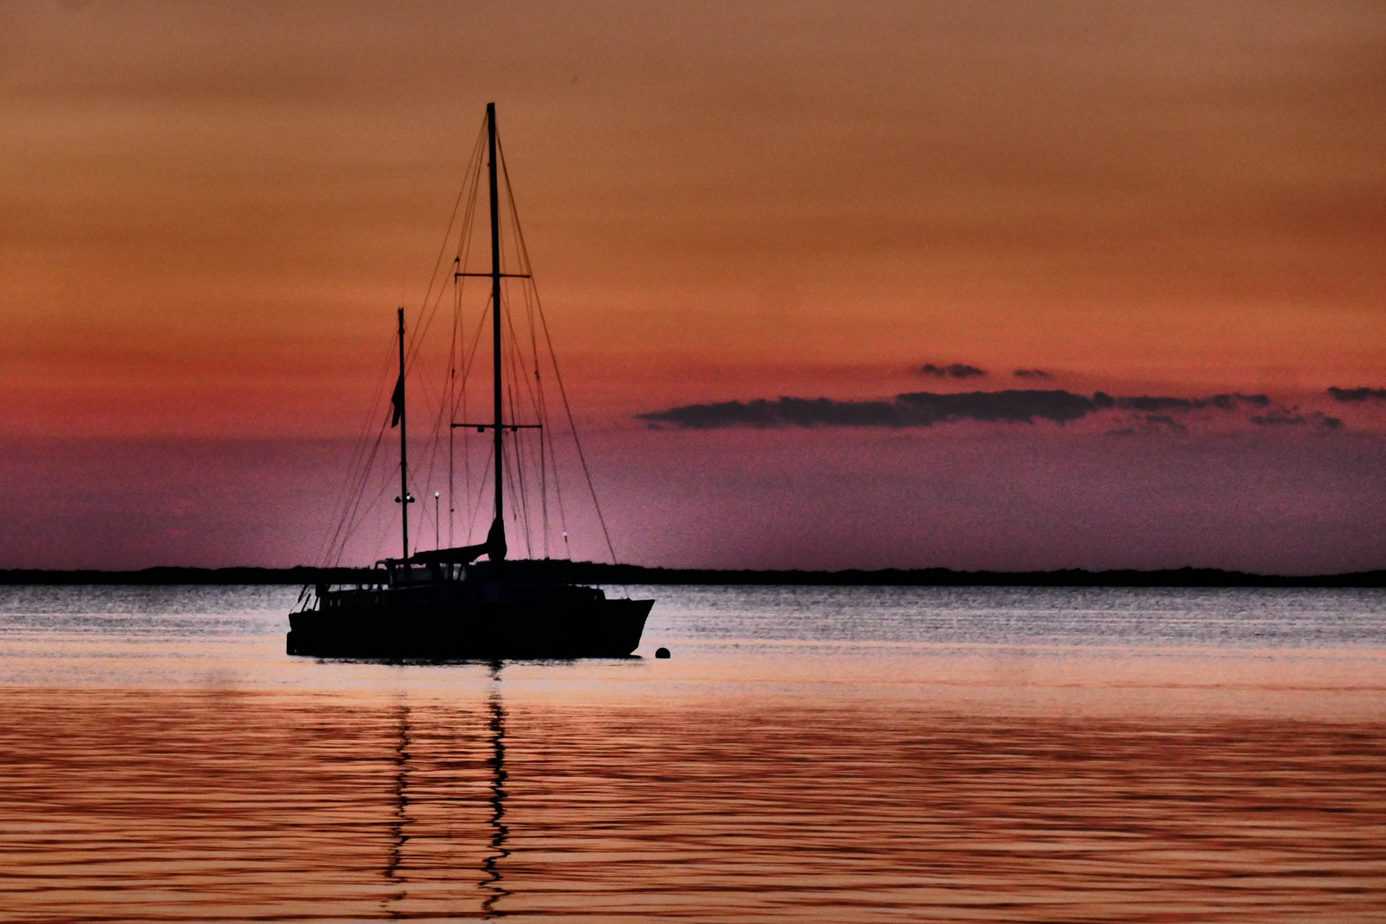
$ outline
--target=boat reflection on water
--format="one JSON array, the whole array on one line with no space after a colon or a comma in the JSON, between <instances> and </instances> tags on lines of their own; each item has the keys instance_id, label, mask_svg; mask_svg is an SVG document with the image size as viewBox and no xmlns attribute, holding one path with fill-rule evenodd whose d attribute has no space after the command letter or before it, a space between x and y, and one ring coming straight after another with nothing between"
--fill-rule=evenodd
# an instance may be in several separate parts
<instances>
[{"instance_id":1,"label":"boat reflection on water","mask_svg":"<svg viewBox=\"0 0 1386 924\"><path fill-rule=\"evenodd\" d=\"M480 908L481 919L505 917L505 912L496 907L497 903L511 892L502 885L503 873L500 864L512 851L506 846L510 827L505 823L506 779L505 759L506 714L500 690L502 661L489 664L491 691L487 699L486 742L490 753L480 762L486 770L489 837L481 864L482 879L475 885L484 892ZM428 772L419 773L414 761L409 704L400 703L395 713L396 733L392 758L394 769L392 808L388 827L389 842L383 874L389 889L380 902L381 910L393 920L413 916L404 908L409 896L409 880L405 872L405 847L413 835L407 832L421 820L411 816L411 804L426 812L429 808L429 794L410 799L411 776L419 775L426 781ZM448 807L449 815L465 811L470 807L463 798L438 800ZM465 783L465 775L459 774L444 783L449 788ZM426 887L415 899L430 901ZM425 728L424 762L428 763L427 732ZM462 908L453 908L454 913L464 913Z\"/></svg>"},{"instance_id":2,"label":"boat reflection on water","mask_svg":"<svg viewBox=\"0 0 1386 924\"><path fill-rule=\"evenodd\" d=\"M404 847L409 837L404 830L409 821L407 810L409 803L407 792L411 740L409 733L409 706L402 702L397 709L398 733L394 759L396 767L393 804L394 808L390 828L391 840L384 875L392 890L382 900L381 904L393 918L398 918L397 905L406 899L407 891L400 869Z\"/></svg>"},{"instance_id":3,"label":"boat reflection on water","mask_svg":"<svg viewBox=\"0 0 1386 924\"><path fill-rule=\"evenodd\" d=\"M500 884L503 877L499 863L511 854L505 844L509 831L504 819L507 794L505 787L507 772L504 767L505 753L505 714L500 689L502 662L496 661L491 664L492 690L488 698L491 753L488 763L491 770L490 790L491 826L490 852L483 862L483 868L489 878L479 885L488 893L482 904L483 919L502 917L504 912L496 910L497 901L511 893Z\"/></svg>"},{"instance_id":4,"label":"boat reflection on water","mask_svg":"<svg viewBox=\"0 0 1386 924\"><path fill-rule=\"evenodd\" d=\"M828 684L798 680L724 688L796 666L718 649L717 697L666 669L663 698L631 692L655 663L558 667L506 663L502 677L478 663L431 669L342 665L341 676L360 679L351 691L5 687L0 702L0 920L34 922L198 922L530 919L756 921L774 920L1243 921L1385 921L1386 722L1380 717L1386 650L1270 650L1263 656L1130 652L1102 650L1031 661L1024 684L1011 687L1010 654L911 656L936 677L926 685L898 681L881 652L846 663ZM980 661L1001 678L986 686L949 685ZM694 671L690 655L667 667Z\"/></svg>"}]
</instances>

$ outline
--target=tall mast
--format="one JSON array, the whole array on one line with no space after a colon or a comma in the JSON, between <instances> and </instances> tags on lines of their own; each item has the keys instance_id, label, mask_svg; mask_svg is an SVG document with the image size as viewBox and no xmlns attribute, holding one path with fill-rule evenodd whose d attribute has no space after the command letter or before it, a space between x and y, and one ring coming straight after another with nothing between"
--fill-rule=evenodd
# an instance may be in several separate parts
<instances>
[{"instance_id":1,"label":"tall mast","mask_svg":"<svg viewBox=\"0 0 1386 924\"><path fill-rule=\"evenodd\" d=\"M400 439L400 474L401 484L400 495L396 500L400 503L402 515L402 559L409 559L409 549L408 507L412 499L408 493L407 437L407 427L405 393L405 331L404 308L398 307L398 354L399 362L398 395L398 407Z\"/></svg>"},{"instance_id":2,"label":"tall mast","mask_svg":"<svg viewBox=\"0 0 1386 924\"><path fill-rule=\"evenodd\" d=\"M501 341L502 319L500 245L497 163L497 142L495 102L488 102L486 109L489 169L490 223L492 298L493 393L494 443L494 521L496 528L503 529L503 463L502 378L502 354Z\"/></svg>"}]
</instances>

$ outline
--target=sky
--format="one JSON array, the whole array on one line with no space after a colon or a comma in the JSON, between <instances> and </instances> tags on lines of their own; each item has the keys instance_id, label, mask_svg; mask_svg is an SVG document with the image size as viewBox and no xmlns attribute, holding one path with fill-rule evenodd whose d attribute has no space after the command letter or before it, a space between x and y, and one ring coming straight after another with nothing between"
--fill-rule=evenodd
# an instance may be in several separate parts
<instances>
[{"instance_id":1,"label":"sky","mask_svg":"<svg viewBox=\"0 0 1386 924\"><path fill-rule=\"evenodd\" d=\"M1215 566L1300 574L1386 566L1386 119L1386 6L1376 2L1054 3L444 4L87 2L0 4L0 380L8 397L0 411L0 568L320 563L365 416L379 403L397 304L423 326L427 287L487 102L493 100L538 285L614 547L622 561L668 566L1058 568ZM334 556L365 563L397 549L388 496ZM597 559L607 554L579 472L568 483L571 554ZM412 485L424 504L446 483L435 466ZM427 508L415 514L416 545L432 545ZM383 449L371 492L385 491L391 459ZM413 386L424 408L443 380Z\"/></svg>"}]
</instances>

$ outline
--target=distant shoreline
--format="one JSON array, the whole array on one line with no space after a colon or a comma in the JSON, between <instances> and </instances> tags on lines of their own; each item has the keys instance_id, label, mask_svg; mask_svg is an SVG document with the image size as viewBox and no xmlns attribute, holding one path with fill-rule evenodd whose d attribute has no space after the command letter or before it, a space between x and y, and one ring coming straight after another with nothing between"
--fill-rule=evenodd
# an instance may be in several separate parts
<instances>
[{"instance_id":1,"label":"distant shoreline","mask_svg":"<svg viewBox=\"0 0 1386 924\"><path fill-rule=\"evenodd\" d=\"M1268 575L1200 568L1089 571L1079 569L1015 572L993 571L960 571L942 568L817 571L793 570L732 570L669 568L550 560L510 562L510 568L531 571L535 576L588 584L871 586L1166 587L1386 588L1386 569L1339 574L1298 576ZM370 569L294 567L290 568L231 567L213 568L160 566L136 570L96 570L0 569L0 585L62 585L85 584L124 585L231 585L294 585L324 583L367 583L372 579Z\"/></svg>"}]
</instances>

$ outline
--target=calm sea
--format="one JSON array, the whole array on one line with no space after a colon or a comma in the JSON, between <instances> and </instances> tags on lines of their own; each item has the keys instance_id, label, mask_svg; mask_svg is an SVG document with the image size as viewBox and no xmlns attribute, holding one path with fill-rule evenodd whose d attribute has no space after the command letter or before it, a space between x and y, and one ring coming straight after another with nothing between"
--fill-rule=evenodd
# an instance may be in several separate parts
<instances>
[{"instance_id":1,"label":"calm sea","mask_svg":"<svg viewBox=\"0 0 1386 924\"><path fill-rule=\"evenodd\" d=\"M283 635L297 588L0 587L0 919L7 921L337 921L407 919L798 921L1386 921L1386 591L631 587L658 600L637 660L429 666L326 662L284 656Z\"/></svg>"}]
</instances>

